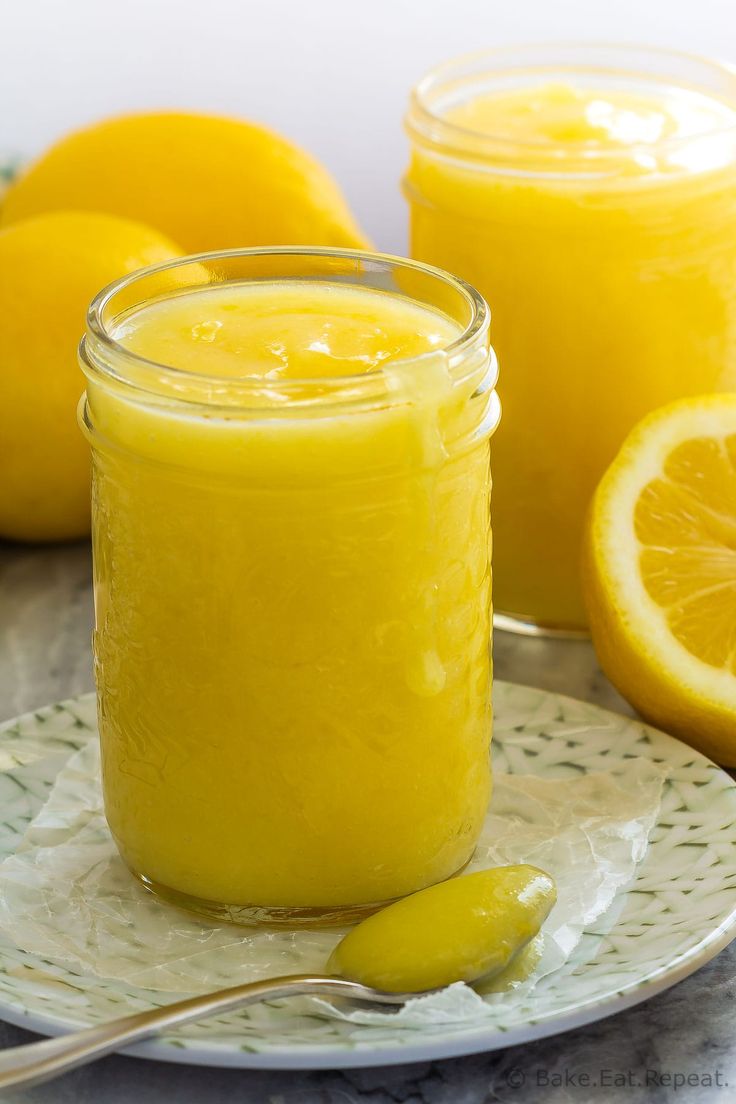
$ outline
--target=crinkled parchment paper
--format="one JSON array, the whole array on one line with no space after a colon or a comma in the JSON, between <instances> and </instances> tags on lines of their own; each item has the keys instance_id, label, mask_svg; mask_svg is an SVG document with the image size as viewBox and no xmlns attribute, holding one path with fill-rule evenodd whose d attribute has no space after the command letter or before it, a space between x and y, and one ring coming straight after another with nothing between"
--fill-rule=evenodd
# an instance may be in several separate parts
<instances>
[{"instance_id":1,"label":"crinkled parchment paper","mask_svg":"<svg viewBox=\"0 0 736 1104\"><path fill-rule=\"evenodd\" d=\"M68 759L45 805L29 827L15 855L0 863L0 927L21 949L64 964L84 973L170 993L193 993L271 976L322 970L340 931L276 931L211 924L157 901L141 888L119 859L105 822L100 791L98 745L94 740ZM500 1000L506 1004L524 995L541 977L565 964L585 929L609 907L618 889L630 880L647 847L648 835L655 821L666 771L646 759L632 759L626 776L597 773L562 780L496 773L493 801L471 868L529 861L555 876L559 899L544 928L536 966L527 980L511 982L511 988L481 997L464 985L410 1003L398 1013L344 1010L320 1001L323 1013L366 1024L384 1024L389 1014L393 1027L464 1021L486 1016Z\"/></svg>"}]
</instances>

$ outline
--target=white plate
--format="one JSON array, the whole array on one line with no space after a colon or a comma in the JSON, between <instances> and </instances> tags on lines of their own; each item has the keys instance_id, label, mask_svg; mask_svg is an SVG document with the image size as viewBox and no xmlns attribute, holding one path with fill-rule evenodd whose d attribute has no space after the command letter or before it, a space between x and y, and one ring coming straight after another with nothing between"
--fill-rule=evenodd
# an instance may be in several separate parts
<instances>
[{"instance_id":1,"label":"white plate","mask_svg":"<svg viewBox=\"0 0 736 1104\"><path fill-rule=\"evenodd\" d=\"M611 908L583 938L566 967L540 980L525 1005L515 1006L506 1019L489 1026L442 1025L418 1030L360 1026L289 1012L288 1007L258 1006L230 1017L206 1021L129 1049L131 1054L163 1060L217 1066L294 1069L356 1067L431 1060L495 1049L557 1033L620 1011L676 983L708 961L736 935L736 785L727 774L684 744L637 722L578 701L534 689L495 682L494 764L497 770L562 778L601 770L622 770L628 757L643 756L670 766L659 817L635 880L618 894ZM0 941L0 1018L46 1035L54 1035L171 1000L173 996L80 975ZM20 836L45 799L64 760L96 732L94 698L88 695L19 717L0 728L0 859L14 850Z\"/></svg>"}]
</instances>

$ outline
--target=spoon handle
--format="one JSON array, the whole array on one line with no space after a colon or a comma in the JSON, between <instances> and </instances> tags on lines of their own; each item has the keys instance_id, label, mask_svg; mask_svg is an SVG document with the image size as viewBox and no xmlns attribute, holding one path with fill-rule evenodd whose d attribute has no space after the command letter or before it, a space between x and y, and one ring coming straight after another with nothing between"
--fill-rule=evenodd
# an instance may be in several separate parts
<instances>
[{"instance_id":1,"label":"spoon handle","mask_svg":"<svg viewBox=\"0 0 736 1104\"><path fill-rule=\"evenodd\" d=\"M6 1049L0 1052L0 1090L12 1087L31 1087L102 1056L150 1037L163 1030L173 1028L218 1013L226 1013L258 1002L300 995L315 995L341 997L386 1004L401 1004L419 994L382 992L341 978L322 975L294 975L253 982L182 1000L143 1012L117 1019L59 1037Z\"/></svg>"}]
</instances>

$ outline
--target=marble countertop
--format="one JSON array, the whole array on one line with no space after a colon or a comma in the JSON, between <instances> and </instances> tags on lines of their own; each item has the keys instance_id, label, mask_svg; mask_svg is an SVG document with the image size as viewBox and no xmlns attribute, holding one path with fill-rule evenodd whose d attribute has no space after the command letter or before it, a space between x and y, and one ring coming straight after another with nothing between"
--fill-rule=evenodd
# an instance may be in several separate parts
<instances>
[{"instance_id":1,"label":"marble countertop","mask_svg":"<svg viewBox=\"0 0 736 1104\"><path fill-rule=\"evenodd\" d=\"M203 1069L114 1056L35 1089L2 1095L7 1104L284 1104L548 1104L719 1104L736 1098L736 942L696 974L644 1004L584 1028L533 1043L483 1055L426 1064L366 1070L289 1073ZM90 559L87 544L33 549L0 544L0 720L92 688L90 647L91 613ZM495 642L496 676L565 693L622 712L631 712L599 670L588 642L553 642L498 633ZM0 1021L0 1046L18 1045L34 1036Z\"/></svg>"}]
</instances>

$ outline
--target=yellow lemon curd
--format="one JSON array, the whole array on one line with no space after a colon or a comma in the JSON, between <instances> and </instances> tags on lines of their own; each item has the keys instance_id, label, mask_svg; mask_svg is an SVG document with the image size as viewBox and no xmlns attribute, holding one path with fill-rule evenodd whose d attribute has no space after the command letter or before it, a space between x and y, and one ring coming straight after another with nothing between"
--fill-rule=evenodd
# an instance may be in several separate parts
<instances>
[{"instance_id":1,"label":"yellow lemon curd","mask_svg":"<svg viewBox=\"0 0 736 1104\"><path fill-rule=\"evenodd\" d=\"M477 286L493 306L495 345L504 369L504 428L494 445L495 608L520 620L562 629L581 629L586 623L579 578L579 553L585 512L596 483L633 424L648 411L680 395L736 388L736 103L697 90L605 71L555 80L541 70L506 73L505 80L439 81L435 91L418 89L408 123L415 147L405 186L411 205L411 255L455 272Z\"/></svg>"},{"instance_id":2,"label":"yellow lemon curd","mask_svg":"<svg viewBox=\"0 0 736 1104\"><path fill-rule=\"evenodd\" d=\"M462 327L448 315L397 293L339 283L286 281L221 284L158 298L122 315L111 326L111 338L135 357L138 368L155 374L157 395L147 398L88 368L86 426L94 447L95 646L106 814L127 865L152 887L194 907L228 906L230 916L279 918L281 910L327 912L393 898L443 879L464 865L472 851L489 800L490 678L489 425L472 412L489 378L487 332L460 366L451 355ZM224 406L241 386L249 401ZM360 399L365 383L376 390L373 402Z\"/></svg>"},{"instance_id":3,"label":"yellow lemon curd","mask_svg":"<svg viewBox=\"0 0 736 1104\"><path fill-rule=\"evenodd\" d=\"M362 921L335 948L328 963L328 971L388 992L417 992L497 976L519 961L522 953L538 933L557 899L554 879L538 868L524 864L487 869L453 879L404 898Z\"/></svg>"}]
</instances>

